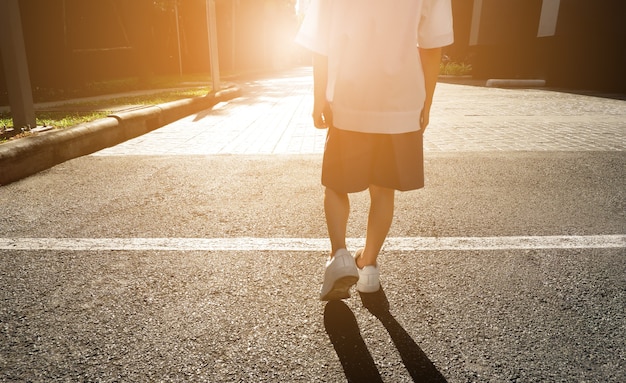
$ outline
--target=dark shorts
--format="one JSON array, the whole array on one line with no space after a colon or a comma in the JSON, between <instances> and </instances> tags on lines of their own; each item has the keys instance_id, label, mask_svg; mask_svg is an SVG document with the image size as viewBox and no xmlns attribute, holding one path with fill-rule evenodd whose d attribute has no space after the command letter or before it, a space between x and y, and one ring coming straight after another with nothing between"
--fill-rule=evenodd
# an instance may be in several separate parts
<instances>
[{"instance_id":1,"label":"dark shorts","mask_svg":"<svg viewBox=\"0 0 626 383\"><path fill-rule=\"evenodd\" d=\"M423 140L422 131L399 134L377 134L363 133L343 130L331 127L328 131L323 159L322 172L322 184L327 187L336 191L350 193L366 190L371 184L401 191L415 190L424 187Z\"/></svg>"}]
</instances>

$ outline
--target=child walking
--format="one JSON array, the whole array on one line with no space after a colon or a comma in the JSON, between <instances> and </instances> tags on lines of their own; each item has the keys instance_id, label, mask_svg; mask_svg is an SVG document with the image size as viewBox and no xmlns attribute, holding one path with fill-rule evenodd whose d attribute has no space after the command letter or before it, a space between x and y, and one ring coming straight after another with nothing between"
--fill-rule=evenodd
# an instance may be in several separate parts
<instances>
[{"instance_id":1,"label":"child walking","mask_svg":"<svg viewBox=\"0 0 626 383\"><path fill-rule=\"evenodd\" d=\"M365 293L376 292L380 287L378 257L393 220L395 192L421 189L424 185L423 158L423 134L427 126L441 58L441 48L453 42L451 0L313 0L295 41L313 52L314 90L313 120L316 128L328 128L322 167L322 184L324 188L324 210L332 250L326 264L320 300L348 299L350 287L356 283L358 291ZM353 256L346 247L346 234L350 208L349 193L369 191L370 202L364 248L357 250Z\"/></svg>"}]
</instances>

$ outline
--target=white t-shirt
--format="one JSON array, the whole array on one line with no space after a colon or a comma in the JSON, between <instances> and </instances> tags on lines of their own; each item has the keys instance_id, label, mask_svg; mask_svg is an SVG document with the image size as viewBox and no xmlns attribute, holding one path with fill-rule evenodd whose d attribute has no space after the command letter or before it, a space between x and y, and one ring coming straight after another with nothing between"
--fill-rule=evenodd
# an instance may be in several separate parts
<instances>
[{"instance_id":1,"label":"white t-shirt","mask_svg":"<svg viewBox=\"0 0 626 383\"><path fill-rule=\"evenodd\" d=\"M363 132L396 134L420 130L420 116L425 100L424 78L417 46L424 48L437 48L452 44L453 38L451 0L313 0L309 8L296 39L297 43L312 51L328 56L328 70L327 99L332 104L334 125L340 129Z\"/></svg>"}]
</instances>

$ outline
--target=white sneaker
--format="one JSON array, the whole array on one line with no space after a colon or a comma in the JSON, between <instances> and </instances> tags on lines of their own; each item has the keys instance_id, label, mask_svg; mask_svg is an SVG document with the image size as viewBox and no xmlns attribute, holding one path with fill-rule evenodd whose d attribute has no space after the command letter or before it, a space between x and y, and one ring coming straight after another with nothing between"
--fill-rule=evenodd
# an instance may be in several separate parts
<instances>
[{"instance_id":1,"label":"white sneaker","mask_svg":"<svg viewBox=\"0 0 626 383\"><path fill-rule=\"evenodd\" d=\"M344 299L350 297L349 289L359 280L359 274L354 259L346 249L340 249L336 251L335 255L326 262L323 284L320 295L320 300L327 301Z\"/></svg>"},{"instance_id":2,"label":"white sneaker","mask_svg":"<svg viewBox=\"0 0 626 383\"><path fill-rule=\"evenodd\" d=\"M379 280L380 272L378 264L374 265L376 266L369 265L362 268L362 269L357 267L359 278L356 286L358 291L364 293L372 293L378 291L380 288L380 282ZM363 249L359 249L355 254L354 258L356 264L356 261L363 251Z\"/></svg>"}]
</instances>

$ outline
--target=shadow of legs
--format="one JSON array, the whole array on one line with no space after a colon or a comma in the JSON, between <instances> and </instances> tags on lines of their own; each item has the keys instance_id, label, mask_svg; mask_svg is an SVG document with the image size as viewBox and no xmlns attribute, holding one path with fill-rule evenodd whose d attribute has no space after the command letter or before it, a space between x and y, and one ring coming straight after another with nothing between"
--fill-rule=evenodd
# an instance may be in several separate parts
<instances>
[{"instance_id":1,"label":"shadow of legs","mask_svg":"<svg viewBox=\"0 0 626 383\"><path fill-rule=\"evenodd\" d=\"M433 382L446 383L447 381L412 338L390 313L389 308L389 303L381 285L380 290L374 293L359 293L364 307L380 320L390 335L394 344L398 350L403 362L414 382Z\"/></svg>"},{"instance_id":2,"label":"shadow of legs","mask_svg":"<svg viewBox=\"0 0 626 383\"><path fill-rule=\"evenodd\" d=\"M325 307L324 314L324 325L327 333L333 345L343 367L348 382L382 382L382 379L376 367L373 359L360 333L356 319L353 313L347 305L341 301L329 301Z\"/></svg>"}]
</instances>

